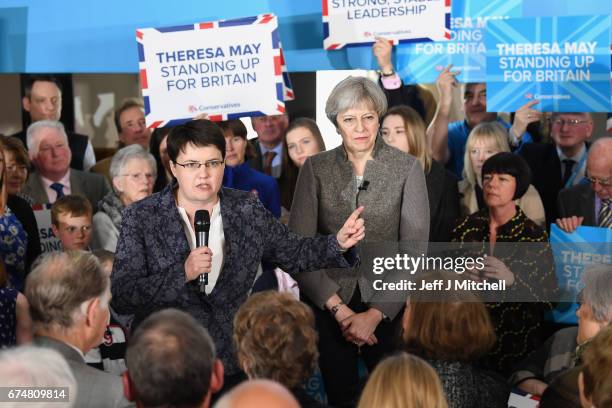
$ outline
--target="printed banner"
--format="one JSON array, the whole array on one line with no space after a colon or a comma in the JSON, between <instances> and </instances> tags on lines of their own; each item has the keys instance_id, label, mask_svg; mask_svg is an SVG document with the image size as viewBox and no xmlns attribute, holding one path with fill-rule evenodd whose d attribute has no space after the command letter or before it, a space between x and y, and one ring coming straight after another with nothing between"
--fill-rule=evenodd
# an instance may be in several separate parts
<instances>
[{"instance_id":1,"label":"printed banner","mask_svg":"<svg viewBox=\"0 0 612 408\"><path fill-rule=\"evenodd\" d=\"M514 112L530 100L535 99L539 100L538 110L552 112L607 112L612 111L610 81L610 16L581 16L577 17L558 17L524 18L490 21L487 26L485 40L487 52L486 62L487 80L487 110L495 112Z\"/></svg>"},{"instance_id":2,"label":"printed banner","mask_svg":"<svg viewBox=\"0 0 612 408\"><path fill-rule=\"evenodd\" d=\"M277 16L265 14L259 16L161 28L147 28L136 30L140 67L140 76L147 126L153 128L178 125L206 112L211 120L223 120L252 116L281 114L285 112L285 99L292 99L292 94L279 40Z\"/></svg>"},{"instance_id":3,"label":"printed banner","mask_svg":"<svg viewBox=\"0 0 612 408\"><path fill-rule=\"evenodd\" d=\"M409 42L442 41L450 39L450 22L451 0L433 0L421 1L407 0L322 0L322 8L324 49L329 50L335 50L351 44L370 44L374 42L376 37L384 37L395 42Z\"/></svg>"},{"instance_id":4,"label":"printed banner","mask_svg":"<svg viewBox=\"0 0 612 408\"><path fill-rule=\"evenodd\" d=\"M583 286L581 282L582 274L585 268L592 264L612 264L612 230L608 229L592 227L578 227L573 233L569 234L560 229L556 224L552 224L550 240L552 246L556 272L560 290L565 293L563 297L568 301L559 304L550 317L556 322L571 324L577 324L576 310L579 306L575 302L576 296Z\"/></svg>"},{"instance_id":5,"label":"printed banner","mask_svg":"<svg viewBox=\"0 0 612 408\"><path fill-rule=\"evenodd\" d=\"M452 6L451 31L450 41L409 44L401 44L397 46L396 55L396 64L397 70L404 83L431 83L435 82L441 70L449 64L453 64L453 69L462 71L457 80L464 83L469 82L484 82L486 75L485 63L486 55L486 48L484 42L484 29L489 21L522 16L522 0L453 0Z\"/></svg>"},{"instance_id":6,"label":"printed banner","mask_svg":"<svg viewBox=\"0 0 612 408\"><path fill-rule=\"evenodd\" d=\"M51 204L36 204L32 206L38 228L42 252L44 253L56 251L61 251L62 249L61 241L54 236L51 226Z\"/></svg>"}]
</instances>

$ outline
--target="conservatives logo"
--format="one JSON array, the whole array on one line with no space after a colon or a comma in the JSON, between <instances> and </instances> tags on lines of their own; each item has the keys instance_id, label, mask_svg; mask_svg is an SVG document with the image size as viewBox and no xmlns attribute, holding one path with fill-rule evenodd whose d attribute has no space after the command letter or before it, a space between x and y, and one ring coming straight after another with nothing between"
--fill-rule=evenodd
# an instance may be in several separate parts
<instances>
[{"instance_id":1,"label":"conservatives logo","mask_svg":"<svg viewBox=\"0 0 612 408\"><path fill-rule=\"evenodd\" d=\"M534 95L531 93L526 93L525 96L526 99L530 100L534 98Z\"/></svg>"}]
</instances>

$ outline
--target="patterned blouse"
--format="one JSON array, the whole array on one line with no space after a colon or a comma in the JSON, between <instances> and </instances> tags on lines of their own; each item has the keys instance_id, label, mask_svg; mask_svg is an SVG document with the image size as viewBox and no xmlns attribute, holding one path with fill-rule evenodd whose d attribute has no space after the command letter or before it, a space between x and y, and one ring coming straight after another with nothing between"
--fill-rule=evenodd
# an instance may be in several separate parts
<instances>
[{"instance_id":1,"label":"patterned blouse","mask_svg":"<svg viewBox=\"0 0 612 408\"><path fill-rule=\"evenodd\" d=\"M9 276L9 286L13 287L22 292L24 284L25 262L25 256L27 248L27 235L22 225L10 208L6 207L4 215L0 216L0 252Z\"/></svg>"},{"instance_id":2,"label":"patterned blouse","mask_svg":"<svg viewBox=\"0 0 612 408\"><path fill-rule=\"evenodd\" d=\"M484 367L501 373L507 377L514 365L540 346L544 340L542 330L544 312L552 308L551 300L557 287L553 267L552 256L548 245L535 245L531 247L519 245L506 245L502 243L546 243L548 239L546 232L526 216L520 208L516 206L516 214L509 222L497 228L496 244L493 255L503 262L514 274L515 280L513 287L499 296L500 302L486 303L497 335L497 343L482 362ZM489 217L487 207L461 219L453 231L451 241L456 242L479 242L486 243L490 242ZM519 290L533 295L535 301L527 302L504 302L504 297Z\"/></svg>"}]
</instances>

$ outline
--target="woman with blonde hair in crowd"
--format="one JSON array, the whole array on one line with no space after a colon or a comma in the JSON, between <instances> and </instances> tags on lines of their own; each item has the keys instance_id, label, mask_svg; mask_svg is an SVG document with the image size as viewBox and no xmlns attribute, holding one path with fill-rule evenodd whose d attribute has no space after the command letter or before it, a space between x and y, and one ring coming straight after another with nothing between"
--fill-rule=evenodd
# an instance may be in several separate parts
<instances>
[{"instance_id":1,"label":"woman with blonde hair in crowd","mask_svg":"<svg viewBox=\"0 0 612 408\"><path fill-rule=\"evenodd\" d=\"M358 408L444 408L448 407L442 388L441 382L433 368L420 358L406 353L401 353L394 356L389 357L379 363L367 382L359 402Z\"/></svg>"},{"instance_id":2,"label":"woman with blonde hair in crowd","mask_svg":"<svg viewBox=\"0 0 612 408\"><path fill-rule=\"evenodd\" d=\"M469 215L485 207L483 195L481 170L484 162L490 157L501 152L510 152L510 147L508 143L508 132L499 123L491 122L486 122L478 125L472 129L467 140L464 158L463 179L458 184L460 199L460 216ZM542 201L536 189L530 184L524 195L514 202L522 209L526 216L540 226L545 226L545 214Z\"/></svg>"},{"instance_id":3,"label":"woman with blonde hair in crowd","mask_svg":"<svg viewBox=\"0 0 612 408\"><path fill-rule=\"evenodd\" d=\"M459 196L456 177L448 171L439 163L432 158L426 138L426 127L421 117L413 108L403 105L390 108L384 117L381 128L381 133L386 143L404 152L415 156L420 162L424 169L430 209L430 231L429 238L431 242L449 242L452 225L459 216Z\"/></svg>"}]
</instances>

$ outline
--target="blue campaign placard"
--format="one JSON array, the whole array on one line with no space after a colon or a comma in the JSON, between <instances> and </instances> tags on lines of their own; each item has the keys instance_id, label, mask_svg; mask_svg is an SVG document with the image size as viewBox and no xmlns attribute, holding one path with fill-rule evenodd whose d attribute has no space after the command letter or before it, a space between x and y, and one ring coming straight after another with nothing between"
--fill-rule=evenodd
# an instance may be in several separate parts
<instances>
[{"instance_id":1,"label":"blue campaign placard","mask_svg":"<svg viewBox=\"0 0 612 408\"><path fill-rule=\"evenodd\" d=\"M592 227L579 227L572 233L566 233L555 224L551 224L550 242L552 247L557 277L560 290L564 293L563 298L569 300L559 304L548 317L555 322L571 324L577 324L576 311L578 306L575 300L577 294L582 287L581 278L584 269L593 263L612 264L612 229Z\"/></svg>"},{"instance_id":2,"label":"blue campaign placard","mask_svg":"<svg viewBox=\"0 0 612 408\"><path fill-rule=\"evenodd\" d=\"M484 82L486 76L485 59L484 28L491 21L521 16L523 0L454 0L452 4L451 19L451 40L446 42L433 42L410 44L401 44L397 46L396 55L396 65L398 72L404 83L430 83L435 82L441 70L449 64L453 64L454 69L462 70L458 80L462 82Z\"/></svg>"},{"instance_id":3,"label":"blue campaign placard","mask_svg":"<svg viewBox=\"0 0 612 408\"><path fill-rule=\"evenodd\" d=\"M495 112L506 112L515 111L529 101L535 99L541 101L536 109L548 112L608 112L612 110L610 87L610 34L611 16L565 16L561 17L519 18L490 21L486 29L487 110Z\"/></svg>"}]
</instances>

